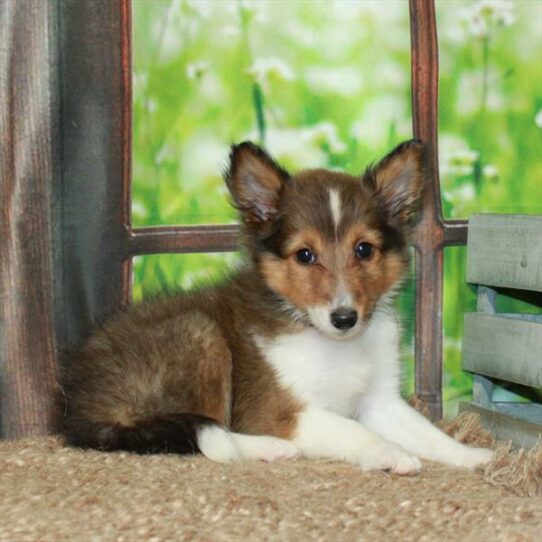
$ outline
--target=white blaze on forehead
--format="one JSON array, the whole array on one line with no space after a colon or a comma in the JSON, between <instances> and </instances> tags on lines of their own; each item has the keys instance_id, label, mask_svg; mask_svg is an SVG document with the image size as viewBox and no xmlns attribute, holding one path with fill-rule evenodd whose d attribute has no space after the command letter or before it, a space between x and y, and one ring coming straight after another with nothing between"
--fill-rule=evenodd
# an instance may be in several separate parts
<instances>
[{"instance_id":1,"label":"white blaze on forehead","mask_svg":"<svg viewBox=\"0 0 542 542\"><path fill-rule=\"evenodd\" d=\"M337 229L341 218L341 201L339 193L336 189L329 189L329 200L331 213L336 230Z\"/></svg>"}]
</instances>

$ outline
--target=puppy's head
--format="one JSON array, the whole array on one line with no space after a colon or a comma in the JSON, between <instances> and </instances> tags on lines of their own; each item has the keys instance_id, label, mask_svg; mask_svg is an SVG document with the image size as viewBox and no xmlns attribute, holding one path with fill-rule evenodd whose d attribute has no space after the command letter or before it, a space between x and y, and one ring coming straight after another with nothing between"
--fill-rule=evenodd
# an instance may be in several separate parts
<instances>
[{"instance_id":1,"label":"puppy's head","mask_svg":"<svg viewBox=\"0 0 542 542\"><path fill-rule=\"evenodd\" d=\"M415 139L403 143L359 177L320 169L303 171L292 177L264 151L252 143L246 142L232 148L226 182L243 220L246 243L259 272L268 286L291 306L293 310L325 335L339 339L352 337L360 332L373 313L376 306L401 280L408 266L407 249L408 239L423 187L423 144Z\"/></svg>"}]
</instances>

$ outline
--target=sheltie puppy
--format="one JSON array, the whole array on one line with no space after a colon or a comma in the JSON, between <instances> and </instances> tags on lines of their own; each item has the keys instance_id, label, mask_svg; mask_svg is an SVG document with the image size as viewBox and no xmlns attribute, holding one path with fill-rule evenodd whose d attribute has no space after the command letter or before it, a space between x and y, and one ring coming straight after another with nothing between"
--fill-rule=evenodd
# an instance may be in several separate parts
<instances>
[{"instance_id":1,"label":"sheltie puppy","mask_svg":"<svg viewBox=\"0 0 542 542\"><path fill-rule=\"evenodd\" d=\"M424 147L418 140L406 141L359 177L321 169L307 170L291 176L262 149L248 141L232 147L225 180L242 221L242 240L247 263L222 284L136 305L121 313L97 330L62 372L61 385L67 401L63 431L69 444L106 450L129 450L140 453L202 453L213 461L224 462L259 459L269 461L297 456L344 460L364 470L381 469L405 475L420 471L420 458L468 468L490 461L492 451L467 447L446 436L400 398L399 328L390 303L407 270L409 236L422 193Z\"/></svg>"}]
</instances>

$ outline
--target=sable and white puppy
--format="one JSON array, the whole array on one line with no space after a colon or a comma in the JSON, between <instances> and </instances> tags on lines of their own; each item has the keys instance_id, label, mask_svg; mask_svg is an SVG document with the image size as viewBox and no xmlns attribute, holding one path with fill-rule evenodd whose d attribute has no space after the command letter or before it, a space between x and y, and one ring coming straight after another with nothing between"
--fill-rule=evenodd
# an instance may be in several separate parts
<instances>
[{"instance_id":1,"label":"sable and white puppy","mask_svg":"<svg viewBox=\"0 0 542 542\"><path fill-rule=\"evenodd\" d=\"M137 305L116 316L93 334L63 372L61 383L68 405L63 431L71 444L107 450L127 449L142 453L167 452L188 453L200 451L215 462L254 459L272 460L297 456L343 459L365 470L384 469L403 474L418 472L421 458L469 468L490 461L491 451L466 447L449 438L400 399L399 330L389 300L407 270L407 248L412 219L418 207L423 181L423 145L414 140L403 143L360 177L318 169L290 176L266 152L249 142L232 147L226 181L242 220L247 264L221 285Z\"/></svg>"}]
</instances>

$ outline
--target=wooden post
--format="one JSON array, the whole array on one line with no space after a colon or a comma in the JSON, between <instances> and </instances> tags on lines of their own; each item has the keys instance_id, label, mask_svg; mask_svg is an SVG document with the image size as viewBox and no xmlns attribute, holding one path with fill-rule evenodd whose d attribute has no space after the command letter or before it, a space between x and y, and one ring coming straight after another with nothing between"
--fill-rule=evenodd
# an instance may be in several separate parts
<instances>
[{"instance_id":1,"label":"wooden post","mask_svg":"<svg viewBox=\"0 0 542 542\"><path fill-rule=\"evenodd\" d=\"M416 282L415 381L416 395L427 405L432 419L440 419L442 415L442 323L443 269L444 247L466 243L467 231L467 221L443 221L438 162L438 44L434 0L410 0L412 107L414 137L422 140L427 146L426 183L422 214L414 235Z\"/></svg>"},{"instance_id":2,"label":"wooden post","mask_svg":"<svg viewBox=\"0 0 542 542\"><path fill-rule=\"evenodd\" d=\"M17 0L3 0L0 4L0 164L0 308L0 430L3 437L15 437L44 433L51 428L53 421L51 397L54 387L56 363L56 344L54 330L53 262L52 250L54 233L51 182L58 173L58 103L56 63L57 53L54 41L56 7L48 2L21 2Z\"/></svg>"},{"instance_id":3,"label":"wooden post","mask_svg":"<svg viewBox=\"0 0 542 542\"><path fill-rule=\"evenodd\" d=\"M1 0L0 5L0 163L1 182L0 219L1 334L0 351L0 430L3 437L19 437L31 434L44 434L54 428L55 384L59 353L76 345L94 324L126 302L124 285L130 283L130 261L128 257L130 136L130 0Z\"/></svg>"}]
</instances>

